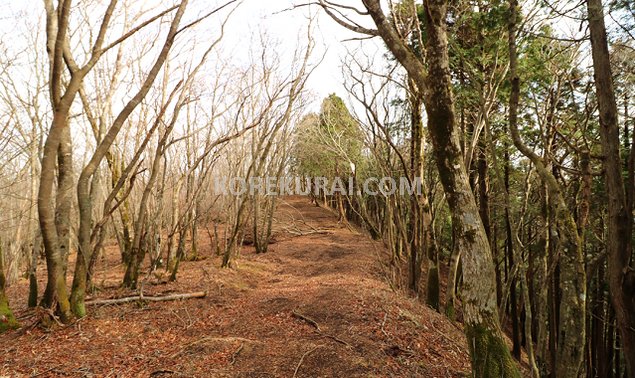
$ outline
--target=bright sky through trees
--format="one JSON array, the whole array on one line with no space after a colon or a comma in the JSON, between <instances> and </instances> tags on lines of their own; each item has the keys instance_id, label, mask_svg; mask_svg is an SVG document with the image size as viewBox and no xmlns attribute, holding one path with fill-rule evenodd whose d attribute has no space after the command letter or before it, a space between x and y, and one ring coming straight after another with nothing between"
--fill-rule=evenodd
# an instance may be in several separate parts
<instances>
[{"instance_id":1,"label":"bright sky through trees","mask_svg":"<svg viewBox=\"0 0 635 378\"><path fill-rule=\"evenodd\" d=\"M228 23L225 37L222 43L224 51L232 53L227 55L237 64L249 64L249 58L245 47L257 42L259 34L271 41L275 41L279 54L283 57L291 56L296 46L306 32L306 28L311 14L315 16L314 29L315 38L317 43L315 57L324 56L324 60L309 80L307 87L313 92L314 98L312 109L319 109L320 99L334 92L344 96L345 90L342 85L341 61L348 49L353 50L360 48L360 42L355 40L341 43L345 39L360 37L333 22L328 16L319 12L317 6L309 6L287 11L298 1L287 0L263 1L259 0L244 0ZM44 6L38 1L1 0L0 9L5 16L0 19L0 30L5 37L8 31L19 31L12 34L13 46L17 49L28 44L23 33L35 33L32 27L36 19L44 16ZM205 36L200 34L206 32L210 33L209 39L214 38L212 26L220 20L209 20L208 24L197 29L197 39L203 50L205 45ZM190 15L203 14L209 11L209 0L194 0L190 6ZM363 49L370 52L377 51L380 56L384 50L378 39L363 42ZM158 2L154 0L144 0L135 3L153 4ZM15 20L20 18L25 21L16 24ZM102 14L94 14L96 21ZM195 9L201 11L191 12Z\"/></svg>"}]
</instances>

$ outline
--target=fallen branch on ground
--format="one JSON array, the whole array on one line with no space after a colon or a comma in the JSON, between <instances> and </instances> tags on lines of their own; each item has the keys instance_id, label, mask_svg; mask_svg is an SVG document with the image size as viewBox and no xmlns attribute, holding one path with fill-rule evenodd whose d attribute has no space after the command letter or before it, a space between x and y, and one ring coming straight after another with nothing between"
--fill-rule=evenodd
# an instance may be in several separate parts
<instances>
[{"instance_id":1,"label":"fallen branch on ground","mask_svg":"<svg viewBox=\"0 0 635 378\"><path fill-rule=\"evenodd\" d=\"M316 229L309 231L303 231L299 229L294 229L283 227L282 230L296 237L313 235L320 234L325 234L329 235L335 233L331 230L321 229Z\"/></svg>"},{"instance_id":2,"label":"fallen branch on ground","mask_svg":"<svg viewBox=\"0 0 635 378\"><path fill-rule=\"evenodd\" d=\"M93 300L85 302L86 305L106 305L127 303L131 302L140 301L151 301L155 302L164 301L169 301L185 299L196 298L203 298L208 294L205 292L193 292L195 293L176 294L164 296L160 296L156 297L139 295L114 299L101 299Z\"/></svg>"},{"instance_id":3,"label":"fallen branch on ground","mask_svg":"<svg viewBox=\"0 0 635 378\"><path fill-rule=\"evenodd\" d=\"M347 342L333 335L329 334L323 333L319 326L319 324L314 320L294 310L292 312L292 316L299 319L304 321L313 326L316 330L316 331L320 336L329 338L337 342L345 345L352 348L352 346Z\"/></svg>"}]
</instances>

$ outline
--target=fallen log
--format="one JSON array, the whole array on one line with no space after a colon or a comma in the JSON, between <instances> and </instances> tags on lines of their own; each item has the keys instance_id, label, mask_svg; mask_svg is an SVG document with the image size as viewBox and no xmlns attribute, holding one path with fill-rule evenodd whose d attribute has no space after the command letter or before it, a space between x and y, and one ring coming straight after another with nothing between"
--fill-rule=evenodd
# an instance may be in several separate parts
<instances>
[{"instance_id":1,"label":"fallen log","mask_svg":"<svg viewBox=\"0 0 635 378\"><path fill-rule=\"evenodd\" d=\"M140 301L151 301L155 302L164 301L168 301L185 299L198 298L202 298L206 296L207 292L193 292L195 293L176 294L164 296L145 296L141 295L112 299L99 299L87 301L86 300L85 305L106 305L127 303L131 302Z\"/></svg>"}]
</instances>

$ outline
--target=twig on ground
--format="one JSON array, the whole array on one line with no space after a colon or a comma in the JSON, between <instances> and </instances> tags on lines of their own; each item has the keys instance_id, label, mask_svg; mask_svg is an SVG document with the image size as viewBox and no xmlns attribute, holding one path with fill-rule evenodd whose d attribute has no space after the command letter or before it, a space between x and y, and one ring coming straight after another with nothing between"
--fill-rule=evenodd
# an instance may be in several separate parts
<instances>
[{"instance_id":1,"label":"twig on ground","mask_svg":"<svg viewBox=\"0 0 635 378\"><path fill-rule=\"evenodd\" d=\"M231 358L230 365L234 365L235 361L236 363L236 358L240 353L243 349L244 347L244 343L245 342L241 343L238 349L233 353Z\"/></svg>"},{"instance_id":2,"label":"twig on ground","mask_svg":"<svg viewBox=\"0 0 635 378\"><path fill-rule=\"evenodd\" d=\"M296 367L294 372L293 377L294 378L296 377L299 370L306 356L308 355L317 349L321 347L323 347L323 345L319 345L315 347L304 353L301 358Z\"/></svg>"},{"instance_id":3,"label":"twig on ground","mask_svg":"<svg viewBox=\"0 0 635 378\"><path fill-rule=\"evenodd\" d=\"M385 331L384 327L387 319L388 313L389 312L385 312L383 320L380 328L382 332L386 337L390 339L390 337L386 331Z\"/></svg>"},{"instance_id":4,"label":"twig on ground","mask_svg":"<svg viewBox=\"0 0 635 378\"><path fill-rule=\"evenodd\" d=\"M325 337L329 338L337 342L352 348L352 345L345 341L333 335L327 334L322 333L320 332L321 335Z\"/></svg>"},{"instance_id":5,"label":"twig on ground","mask_svg":"<svg viewBox=\"0 0 635 378\"><path fill-rule=\"evenodd\" d=\"M333 335L329 334L323 333L319 326L319 324L314 320L294 310L292 312L292 316L308 323L316 329L316 331L320 336L329 338L337 342L352 348L352 345L345 341Z\"/></svg>"},{"instance_id":6,"label":"twig on ground","mask_svg":"<svg viewBox=\"0 0 635 378\"><path fill-rule=\"evenodd\" d=\"M166 374L175 374L175 371L167 369L162 369L154 371L150 374L150 377L159 376L157 375Z\"/></svg>"},{"instance_id":7,"label":"twig on ground","mask_svg":"<svg viewBox=\"0 0 635 378\"><path fill-rule=\"evenodd\" d=\"M307 231L305 232L292 230L288 228L283 228L284 231L294 236L300 237L301 236L306 236L318 234L334 234L334 232L329 230L323 230Z\"/></svg>"}]
</instances>

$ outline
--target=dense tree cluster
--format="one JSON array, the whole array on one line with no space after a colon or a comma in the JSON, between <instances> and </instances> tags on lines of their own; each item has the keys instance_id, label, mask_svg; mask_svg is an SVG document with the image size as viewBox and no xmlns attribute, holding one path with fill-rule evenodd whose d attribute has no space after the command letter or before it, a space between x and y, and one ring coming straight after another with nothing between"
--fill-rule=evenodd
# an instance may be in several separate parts
<instances>
[{"instance_id":1,"label":"dense tree cluster","mask_svg":"<svg viewBox=\"0 0 635 378\"><path fill-rule=\"evenodd\" d=\"M532 376L577 377L633 376L635 293L632 243L634 156L631 80L632 72L623 55L633 56L632 7L625 3L544 4L495 1L402 1L391 3L387 11L379 1L365 0L357 9L319 0L320 8L339 24L355 32L381 38L388 51L381 64L360 52L351 53L344 63L345 79L357 122L364 132L365 148L361 163L371 175L423 177L423 196L350 196L345 215L384 240L393 253L392 278L453 319L459 302L476 377L517 376L522 347L526 350ZM555 31L556 22L581 22L588 33L572 39ZM503 329L512 340L511 354L503 340ZM443 302L439 285L447 281ZM439 264L448 266L439 280ZM608 29L603 19L608 17L613 21ZM316 150L334 144L324 141ZM372 22L374 28L360 26Z\"/></svg>"}]
</instances>

